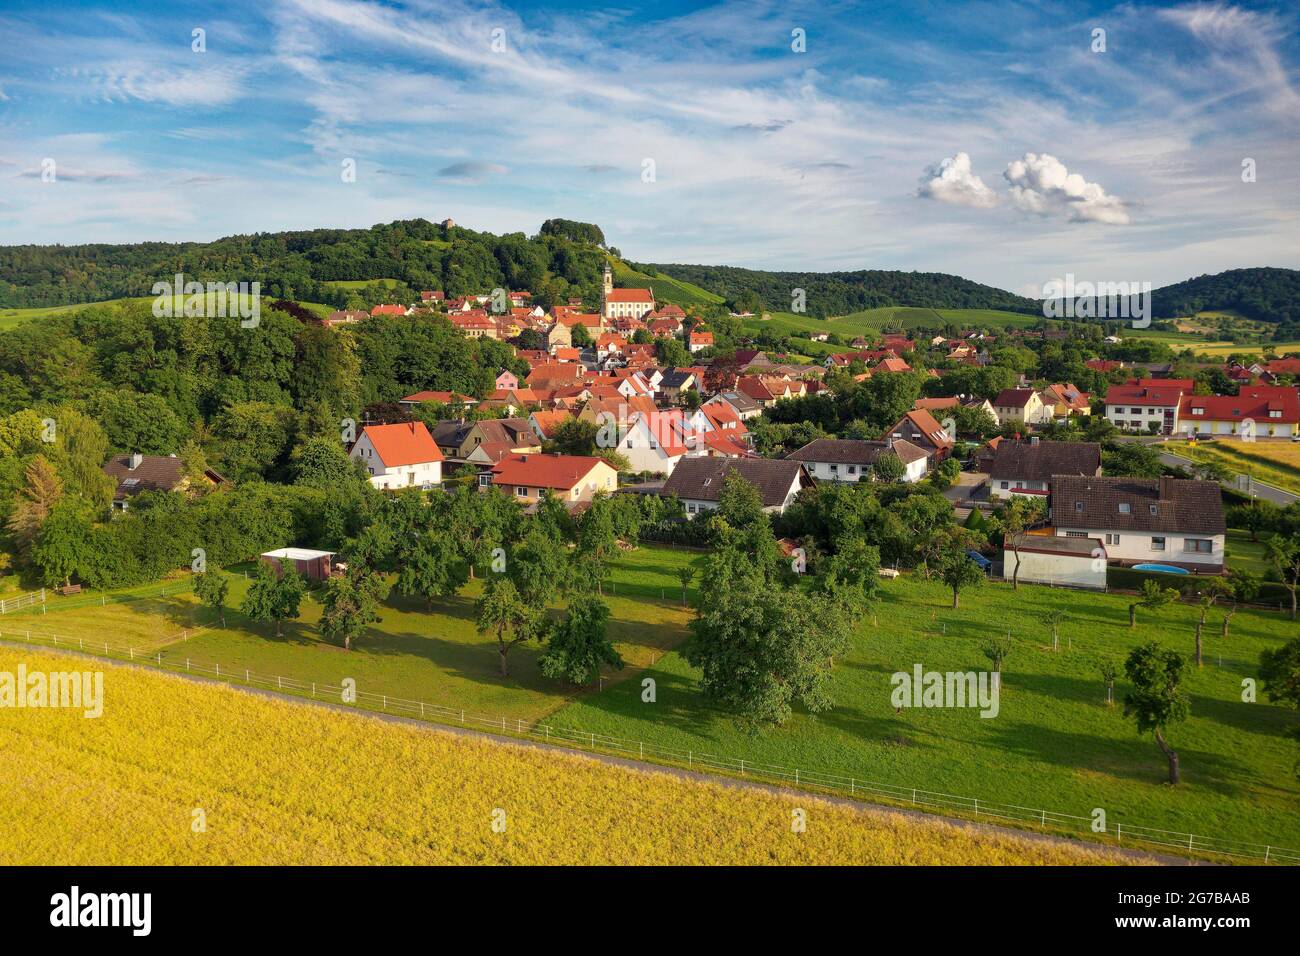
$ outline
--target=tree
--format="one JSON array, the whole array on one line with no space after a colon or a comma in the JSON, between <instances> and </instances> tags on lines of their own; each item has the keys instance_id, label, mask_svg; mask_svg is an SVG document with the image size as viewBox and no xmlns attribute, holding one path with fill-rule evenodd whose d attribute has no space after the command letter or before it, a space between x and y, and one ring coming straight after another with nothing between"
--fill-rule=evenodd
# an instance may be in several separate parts
<instances>
[{"instance_id":1,"label":"tree","mask_svg":"<svg viewBox=\"0 0 1300 956\"><path fill-rule=\"evenodd\" d=\"M1196 663L1198 668L1203 667L1203 630L1208 613L1220 598L1226 596L1230 590L1226 582L1221 578L1209 578L1202 582L1189 585L1186 590L1187 595L1196 598L1195 602L1200 611L1195 630L1195 645Z\"/></svg>"},{"instance_id":2,"label":"tree","mask_svg":"<svg viewBox=\"0 0 1300 956\"><path fill-rule=\"evenodd\" d=\"M1117 671L1116 665L1112 661L1106 660L1102 660L1098 666L1099 672L1106 687L1106 702L1108 706L1113 706L1113 694Z\"/></svg>"},{"instance_id":3,"label":"tree","mask_svg":"<svg viewBox=\"0 0 1300 956\"><path fill-rule=\"evenodd\" d=\"M21 553L26 553L55 505L63 495L63 483L48 459L42 455L35 455L28 464L24 473L25 483L16 499L7 524Z\"/></svg>"},{"instance_id":4,"label":"tree","mask_svg":"<svg viewBox=\"0 0 1300 956\"><path fill-rule=\"evenodd\" d=\"M1054 651L1059 650L1059 627L1066 617L1063 610L1054 608L1047 611L1042 615L1042 620L1051 630Z\"/></svg>"},{"instance_id":5,"label":"tree","mask_svg":"<svg viewBox=\"0 0 1300 956\"><path fill-rule=\"evenodd\" d=\"M253 620L263 623L275 622L277 638L282 636L282 625L285 620L298 618L300 611L300 602L304 592L303 578L291 567L285 567L279 575L268 563L259 562L254 570L251 584L240 607L241 612Z\"/></svg>"},{"instance_id":6,"label":"tree","mask_svg":"<svg viewBox=\"0 0 1300 956\"><path fill-rule=\"evenodd\" d=\"M1141 607L1154 611L1167 605L1178 597L1178 592L1171 588L1161 588L1157 582L1148 579L1143 582L1142 587L1136 600L1129 605L1130 627L1136 627L1136 608Z\"/></svg>"},{"instance_id":7,"label":"tree","mask_svg":"<svg viewBox=\"0 0 1300 956\"><path fill-rule=\"evenodd\" d=\"M1012 581L1014 590L1018 590L1018 576L1021 564L1020 549L1022 543L1020 537L1032 526L1044 517L1044 506L1042 502L1017 496L1010 498L1000 510L997 516L1014 557L1014 563Z\"/></svg>"},{"instance_id":8,"label":"tree","mask_svg":"<svg viewBox=\"0 0 1300 956\"><path fill-rule=\"evenodd\" d=\"M547 531L540 522L541 512L533 518L526 537L511 552L507 570L523 602L537 609L543 609L569 586L570 572L567 547L555 534ZM587 571L598 578L604 571L583 568L579 562L579 571Z\"/></svg>"},{"instance_id":9,"label":"tree","mask_svg":"<svg viewBox=\"0 0 1300 956\"><path fill-rule=\"evenodd\" d=\"M992 639L981 645L981 650L985 657L989 660L993 671L1000 676L1005 658L1010 654L1012 647L1011 639Z\"/></svg>"},{"instance_id":10,"label":"tree","mask_svg":"<svg viewBox=\"0 0 1300 956\"><path fill-rule=\"evenodd\" d=\"M1297 587L1300 582L1300 536L1285 536L1278 531L1266 542L1266 557L1289 592L1291 600L1290 619L1297 620Z\"/></svg>"},{"instance_id":11,"label":"tree","mask_svg":"<svg viewBox=\"0 0 1300 956\"><path fill-rule=\"evenodd\" d=\"M380 620L379 607L388 592L388 586L382 575L367 568L362 563L354 563L344 575L331 577L326 587L320 626L326 638L341 639L345 650L350 650L353 640L361 636L371 624Z\"/></svg>"},{"instance_id":12,"label":"tree","mask_svg":"<svg viewBox=\"0 0 1300 956\"><path fill-rule=\"evenodd\" d=\"M425 599L426 609L431 609L433 599L450 597L456 593L469 581L468 567L460 555L460 546L443 528L419 532L412 545L403 551L396 586L399 592L408 596L420 596Z\"/></svg>"},{"instance_id":13,"label":"tree","mask_svg":"<svg viewBox=\"0 0 1300 956\"><path fill-rule=\"evenodd\" d=\"M863 537L855 537L841 543L837 551L826 563L821 575L827 591L832 594L842 594L852 607L857 610L865 609L878 593L880 580L879 576L880 562L879 549L872 545L868 545Z\"/></svg>"},{"instance_id":14,"label":"tree","mask_svg":"<svg viewBox=\"0 0 1300 956\"><path fill-rule=\"evenodd\" d=\"M609 562L616 553L618 540L614 528L612 505L609 498L602 493L597 495L583 514L578 528L578 547L574 557L578 578L588 588L594 587L596 592L603 595L603 580L607 576Z\"/></svg>"},{"instance_id":15,"label":"tree","mask_svg":"<svg viewBox=\"0 0 1300 956\"><path fill-rule=\"evenodd\" d=\"M684 652L687 662L702 671L700 686L705 698L732 711L741 723L751 727L785 722L797 702L813 713L830 708L829 682L834 658L848 647L849 621L839 603L767 580L764 573L752 556L733 544L717 548L706 561L699 590L698 608Z\"/></svg>"},{"instance_id":16,"label":"tree","mask_svg":"<svg viewBox=\"0 0 1300 956\"><path fill-rule=\"evenodd\" d=\"M193 580L193 590L202 603L218 613L222 628L226 625L224 610L229 590L229 580L219 571L205 571L196 575Z\"/></svg>"},{"instance_id":17,"label":"tree","mask_svg":"<svg viewBox=\"0 0 1300 956\"><path fill-rule=\"evenodd\" d=\"M1225 611L1222 623L1221 637L1227 638L1231 619L1242 603L1249 603L1257 597L1261 589L1261 578L1253 572L1237 569L1229 570L1227 581L1228 595L1231 599L1231 604Z\"/></svg>"},{"instance_id":18,"label":"tree","mask_svg":"<svg viewBox=\"0 0 1300 956\"><path fill-rule=\"evenodd\" d=\"M1157 642L1152 641L1133 649L1125 662L1125 672L1134 689L1124 698L1124 717L1135 717L1139 735L1151 730L1158 746L1167 759L1170 785L1177 785L1180 780L1179 756L1166 741L1164 735L1170 725L1186 720L1190 709L1189 699L1181 684L1186 663L1182 655L1172 650L1162 650Z\"/></svg>"},{"instance_id":19,"label":"tree","mask_svg":"<svg viewBox=\"0 0 1300 956\"><path fill-rule=\"evenodd\" d=\"M539 660L540 670L548 677L578 685L592 684L597 680L602 664L622 670L624 663L607 635L608 607L597 597L589 595L578 595L570 605L563 619L550 633L546 650Z\"/></svg>"},{"instance_id":20,"label":"tree","mask_svg":"<svg viewBox=\"0 0 1300 956\"><path fill-rule=\"evenodd\" d=\"M696 572L694 568L690 566L684 566L678 570L678 575L682 588L682 607L687 606L687 591L695 576Z\"/></svg>"},{"instance_id":21,"label":"tree","mask_svg":"<svg viewBox=\"0 0 1300 956\"><path fill-rule=\"evenodd\" d=\"M49 585L70 585L72 576L82 575L89 564L93 553L92 540L94 529L88 505L80 499L68 497L56 503L42 524L31 548L31 563L41 571L43 579Z\"/></svg>"},{"instance_id":22,"label":"tree","mask_svg":"<svg viewBox=\"0 0 1300 956\"><path fill-rule=\"evenodd\" d=\"M960 539L954 539L940 555L940 576L944 583L952 589L954 610L959 607L959 593L963 588L979 586L983 581L985 576L983 571L972 559Z\"/></svg>"},{"instance_id":23,"label":"tree","mask_svg":"<svg viewBox=\"0 0 1300 956\"><path fill-rule=\"evenodd\" d=\"M513 581L503 574L494 574L489 576L477 608L477 628L480 633L492 634L498 642L499 665L501 676L508 676L508 653L516 645L532 638L536 634L539 616L533 607L523 601Z\"/></svg>"},{"instance_id":24,"label":"tree","mask_svg":"<svg viewBox=\"0 0 1300 956\"><path fill-rule=\"evenodd\" d=\"M1271 700L1295 709L1300 707L1300 638L1294 638L1276 649L1267 649L1261 652L1259 673L1264 690Z\"/></svg>"},{"instance_id":25,"label":"tree","mask_svg":"<svg viewBox=\"0 0 1300 956\"><path fill-rule=\"evenodd\" d=\"M871 466L872 480L883 483L892 483L901 479L905 473L905 467L897 454L891 451L879 455Z\"/></svg>"}]
</instances>

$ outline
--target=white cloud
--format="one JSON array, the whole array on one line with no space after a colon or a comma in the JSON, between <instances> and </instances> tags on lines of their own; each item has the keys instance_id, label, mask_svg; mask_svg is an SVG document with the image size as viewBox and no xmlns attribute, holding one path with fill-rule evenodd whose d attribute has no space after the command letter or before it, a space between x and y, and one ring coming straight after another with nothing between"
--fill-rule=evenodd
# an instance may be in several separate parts
<instances>
[{"instance_id":1,"label":"white cloud","mask_svg":"<svg viewBox=\"0 0 1300 956\"><path fill-rule=\"evenodd\" d=\"M1087 181L1079 174L1070 172L1054 155L1026 152L1022 159L1009 163L1003 175L1010 185L1009 195L1013 204L1023 210L1042 215L1067 212L1071 221L1113 224L1127 224L1131 221L1123 200L1106 192L1101 185Z\"/></svg>"},{"instance_id":2,"label":"white cloud","mask_svg":"<svg viewBox=\"0 0 1300 956\"><path fill-rule=\"evenodd\" d=\"M955 156L945 158L935 165L928 168L918 190L920 196L954 204L985 208L998 204L998 196L973 172L970 155L959 151Z\"/></svg>"}]
</instances>

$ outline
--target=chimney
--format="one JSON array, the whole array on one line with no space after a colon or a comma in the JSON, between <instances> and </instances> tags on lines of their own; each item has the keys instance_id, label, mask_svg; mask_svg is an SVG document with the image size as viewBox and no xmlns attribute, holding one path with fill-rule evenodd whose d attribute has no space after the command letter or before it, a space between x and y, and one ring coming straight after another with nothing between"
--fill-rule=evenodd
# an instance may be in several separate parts
<instances>
[{"instance_id":1,"label":"chimney","mask_svg":"<svg viewBox=\"0 0 1300 956\"><path fill-rule=\"evenodd\" d=\"M137 452L131 454L129 458L129 470L132 471L136 470L142 463L143 459L143 455Z\"/></svg>"},{"instance_id":2,"label":"chimney","mask_svg":"<svg viewBox=\"0 0 1300 956\"><path fill-rule=\"evenodd\" d=\"M1159 486L1158 499L1164 501L1169 501L1173 499L1173 483L1174 479L1169 476L1162 476L1159 480Z\"/></svg>"}]
</instances>

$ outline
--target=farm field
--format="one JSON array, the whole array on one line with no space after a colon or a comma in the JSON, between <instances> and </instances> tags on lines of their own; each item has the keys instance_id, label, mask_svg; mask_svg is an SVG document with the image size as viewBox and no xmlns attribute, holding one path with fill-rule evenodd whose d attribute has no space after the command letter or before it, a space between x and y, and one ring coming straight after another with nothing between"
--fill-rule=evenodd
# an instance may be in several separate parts
<instances>
[{"instance_id":1,"label":"farm field","mask_svg":"<svg viewBox=\"0 0 1300 956\"><path fill-rule=\"evenodd\" d=\"M1285 441L1265 441L1245 442L1238 439L1216 438L1211 442L1170 441L1161 447L1170 452L1197 461L1218 463L1236 473L1244 474L1300 495L1300 443Z\"/></svg>"},{"instance_id":2,"label":"farm field","mask_svg":"<svg viewBox=\"0 0 1300 956\"><path fill-rule=\"evenodd\" d=\"M1096 663L1104 656L1120 665L1115 697L1121 701L1126 690L1121 661L1133 645L1153 639L1192 655L1196 611L1180 604L1153 615L1139 611L1137 629L1128 628L1127 598L1022 585L1018 593L1000 582L962 594L960 611L951 610L951 593L942 585L907 576L886 584L876 617L861 626L848 656L836 662L832 693L837 706L819 716L798 712L786 726L751 736L700 697L696 673L674 652L648 671L657 681L657 704L643 704L636 682L625 683L571 704L552 718L553 724L679 749L981 799L1084 816L1099 806L1116 822L1300 848L1300 782L1295 779L1296 744L1284 734L1300 721L1296 714L1266 702L1241 703L1241 679L1254 675L1260 651L1296 635L1296 625L1279 614L1241 611L1234 617L1228 639L1219 638L1221 611L1211 612L1205 632L1206 664L1190 676L1191 718L1167 734L1182 758L1184 783L1176 789L1165 786L1165 760L1150 737L1140 738L1118 704L1108 708ZM970 709L895 710L890 701L890 674L920 664L931 670L985 670L981 641L1010 633L1015 646L1005 665L1000 714L986 720ZM1065 612L1056 653L1042 614L1053 607Z\"/></svg>"},{"instance_id":3,"label":"farm field","mask_svg":"<svg viewBox=\"0 0 1300 956\"><path fill-rule=\"evenodd\" d=\"M234 574L226 614L227 627L216 626L214 614L197 602L186 579L127 593L132 600L102 603L99 593L67 598L50 595L47 612L26 611L0 618L0 636L30 633L38 639L51 635L91 650L96 640L134 649L138 655L181 664L187 659L226 670L284 677L338 687L343 678L354 678L360 691L466 709L469 713L529 721L544 717L575 696L596 691L576 691L542 676L537 661L542 647L532 642L514 647L509 656L511 676L500 678L495 641L476 633L473 607L482 583L473 582L459 595L426 611L423 602L392 593L382 612L382 620L348 651L323 639L317 628L322 606L311 598L303 600L301 620L286 622L283 637L274 637L274 628L249 621L236 610L248 587L242 575ZM611 576L613 592L605 596L611 610L610 635L627 665L622 671L608 671L605 683L627 679L685 638L689 610L682 608L678 569L696 556L690 552L643 548L622 556Z\"/></svg>"},{"instance_id":4,"label":"farm field","mask_svg":"<svg viewBox=\"0 0 1300 956\"><path fill-rule=\"evenodd\" d=\"M1126 597L991 583L962 595L962 609L953 612L947 588L909 575L887 583L874 619L862 623L850 652L836 664L833 682L834 710L816 716L798 712L786 726L750 736L700 697L695 673L674 650L687 634L676 569L699 557L687 552L645 546L620 558L610 595L613 638L630 667L607 676L602 688L577 691L550 682L537 672L537 646L521 645L511 652L511 678L498 677L494 643L473 631L474 585L453 601L435 604L433 613L394 595L377 626L348 652L321 639L314 626L321 608L305 602L302 621L289 624L283 639L227 610L228 627L178 634L209 615L186 590L117 604L68 597L68 610L13 614L0 622L0 635L23 629L92 641L135 642L177 667L185 661L333 685L351 676L359 690L465 709L471 714L532 721L685 751L827 773L1087 817L1098 806L1115 822L1300 849L1300 783L1294 778L1295 744L1284 734L1298 716L1268 703L1241 704L1241 679L1254 675L1259 652L1294 636L1296 625L1277 614L1243 610L1234 617L1228 639L1219 637L1221 610L1210 613L1205 633L1206 667L1191 674L1192 718L1168 734L1181 754L1185 781L1176 791L1164 785L1165 763L1151 738L1139 738L1119 706L1107 707L1096 663L1103 657L1119 663L1131 647L1150 638L1192 654L1195 610L1179 604L1153 615L1139 610L1139 627L1129 630ZM897 714L889 701L889 674L919 664L934 670L986 670L980 642L1009 632L1016 643L1007 661L1000 716L987 720L968 710L916 710ZM1053 652L1042 614L1053 607L1065 611L1058 652ZM657 703L642 703L642 677L657 681ZM242 597L242 579L232 589L232 605ZM1232 540L1233 553L1253 545ZM1126 692L1121 670L1115 697Z\"/></svg>"},{"instance_id":5,"label":"farm field","mask_svg":"<svg viewBox=\"0 0 1300 956\"><path fill-rule=\"evenodd\" d=\"M1131 862L1111 852L839 805L808 796L779 794L604 763L586 757L390 722L94 661L103 672L103 716L86 720L79 710L6 708L0 712L0 745L6 755L6 772L0 782L0 862L12 864L118 865L197 864L904 864L1086 864ZM0 647L0 670L85 670L87 658ZM795 834L791 823L796 807L806 813L807 831Z\"/></svg>"}]
</instances>

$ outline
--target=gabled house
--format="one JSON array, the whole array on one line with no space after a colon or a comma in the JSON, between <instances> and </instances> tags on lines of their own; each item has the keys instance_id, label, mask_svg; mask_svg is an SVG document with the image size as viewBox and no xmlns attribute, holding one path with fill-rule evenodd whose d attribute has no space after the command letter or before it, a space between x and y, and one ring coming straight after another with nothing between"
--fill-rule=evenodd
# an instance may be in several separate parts
<instances>
[{"instance_id":1,"label":"gabled house","mask_svg":"<svg viewBox=\"0 0 1300 956\"><path fill-rule=\"evenodd\" d=\"M512 454L500 460L490 471L479 474L480 490L497 489L531 505L535 505L544 495L557 497L569 506L592 500L597 492L613 493L617 487L617 472L603 459L597 457L538 454Z\"/></svg>"},{"instance_id":2,"label":"gabled house","mask_svg":"<svg viewBox=\"0 0 1300 956\"><path fill-rule=\"evenodd\" d=\"M1100 445L1096 443L1074 442L1044 442L1034 437L1026 441L1000 441L993 451L988 467L990 497L1004 499L1017 495L1047 497L1054 476L1062 475L1099 477L1102 469Z\"/></svg>"},{"instance_id":3,"label":"gabled house","mask_svg":"<svg viewBox=\"0 0 1300 956\"><path fill-rule=\"evenodd\" d=\"M736 390L723 390L704 402L704 406L716 404L725 404L731 409L742 422L762 415L763 406L744 392Z\"/></svg>"},{"instance_id":4,"label":"gabled house","mask_svg":"<svg viewBox=\"0 0 1300 956\"><path fill-rule=\"evenodd\" d=\"M528 418L535 436L544 441L553 439L558 428L568 421L575 420L575 416L571 412L563 410L553 411L535 411Z\"/></svg>"},{"instance_id":5,"label":"gabled house","mask_svg":"<svg viewBox=\"0 0 1300 956\"><path fill-rule=\"evenodd\" d=\"M1244 437L1248 440L1274 438L1288 439L1300 434L1300 394L1294 386L1254 386L1242 385L1237 396L1211 396L1183 395L1179 405L1178 424L1179 433L1187 435L1235 435Z\"/></svg>"},{"instance_id":6,"label":"gabled house","mask_svg":"<svg viewBox=\"0 0 1300 956\"><path fill-rule=\"evenodd\" d=\"M486 419L473 423L467 431L460 447L457 457L465 461L474 461L480 464L492 464L501 457L499 450L504 448L507 453L535 453L541 450L540 440L536 436L528 419L522 418L507 418L503 419ZM495 451L495 457L488 455L487 461L481 453L475 460L471 458L475 451L486 445L490 451Z\"/></svg>"},{"instance_id":7,"label":"gabled house","mask_svg":"<svg viewBox=\"0 0 1300 956\"><path fill-rule=\"evenodd\" d=\"M1051 384L1039 392L1040 399L1054 418L1064 418L1072 415L1091 416L1090 395L1080 390L1070 382Z\"/></svg>"},{"instance_id":8,"label":"gabled house","mask_svg":"<svg viewBox=\"0 0 1300 956\"><path fill-rule=\"evenodd\" d=\"M1145 378L1109 387L1105 400L1105 415L1120 430L1150 432L1171 435L1178 431L1179 409L1184 395L1190 395L1195 387L1192 379L1165 379Z\"/></svg>"},{"instance_id":9,"label":"gabled house","mask_svg":"<svg viewBox=\"0 0 1300 956\"><path fill-rule=\"evenodd\" d=\"M803 464L797 461L754 458L716 458L701 457L682 459L659 492L663 496L675 495L684 505L689 517L716 510L726 475L736 474L757 488L765 511L777 513L784 511L803 488L811 486L814 482Z\"/></svg>"},{"instance_id":10,"label":"gabled house","mask_svg":"<svg viewBox=\"0 0 1300 956\"><path fill-rule=\"evenodd\" d=\"M116 482L111 508L120 511L127 511L130 498L144 491L184 492L190 488L190 479L186 476L184 462L177 456L156 456L135 453L127 455L115 455L103 467L103 472ZM226 480L213 469L205 469L204 481L213 486L223 484Z\"/></svg>"},{"instance_id":11,"label":"gabled house","mask_svg":"<svg viewBox=\"0 0 1300 956\"><path fill-rule=\"evenodd\" d=\"M349 456L363 462L369 475L369 481L375 488L392 489L415 486L427 488L440 484L443 455L423 421L402 423L367 425L350 450Z\"/></svg>"},{"instance_id":12,"label":"gabled house","mask_svg":"<svg viewBox=\"0 0 1300 956\"><path fill-rule=\"evenodd\" d=\"M1222 506L1222 490L1216 482L1168 478L1150 479L1066 476L1055 476L1051 482L1050 514L1055 533L1066 537L1101 539L1109 560L1124 566L1152 562L1212 573L1223 571L1226 528Z\"/></svg>"},{"instance_id":13,"label":"gabled house","mask_svg":"<svg viewBox=\"0 0 1300 956\"><path fill-rule=\"evenodd\" d=\"M937 462L944 460L951 453L955 442L929 412L921 409L914 409L907 412L886 434L887 439L894 441L905 440L919 447L926 452Z\"/></svg>"},{"instance_id":14,"label":"gabled house","mask_svg":"<svg viewBox=\"0 0 1300 956\"><path fill-rule=\"evenodd\" d=\"M904 439L879 441L821 438L813 441L787 456L787 460L803 462L815 480L856 482L873 479L873 465L883 456L892 455L903 465L902 481L911 483L921 480L927 472L929 456L922 448Z\"/></svg>"},{"instance_id":15,"label":"gabled house","mask_svg":"<svg viewBox=\"0 0 1300 956\"><path fill-rule=\"evenodd\" d=\"M1050 408L1045 406L1039 393L1032 388L1003 389L993 401L996 418L1000 425L1015 423L1030 425L1051 421L1052 413Z\"/></svg>"}]
</instances>

